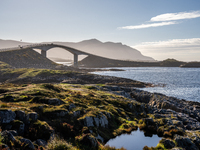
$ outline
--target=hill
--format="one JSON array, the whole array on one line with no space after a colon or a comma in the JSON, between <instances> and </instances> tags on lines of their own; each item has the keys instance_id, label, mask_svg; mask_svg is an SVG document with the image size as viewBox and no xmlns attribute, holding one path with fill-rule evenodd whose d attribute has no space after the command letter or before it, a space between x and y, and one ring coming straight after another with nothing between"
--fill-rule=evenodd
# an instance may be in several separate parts
<instances>
[{"instance_id":1,"label":"hill","mask_svg":"<svg viewBox=\"0 0 200 150\"><path fill-rule=\"evenodd\" d=\"M0 61L4 62L8 64L13 67L18 68L41 68L52 69L56 67L57 65L57 64L45 57L33 50L26 48L28 49L23 49L8 51L0 52Z\"/></svg>"},{"instance_id":2,"label":"hill","mask_svg":"<svg viewBox=\"0 0 200 150\"><path fill-rule=\"evenodd\" d=\"M102 57L94 56L89 56L80 61L79 64L80 66L87 67L95 68L98 67L179 67L181 65L185 64L185 62L178 61L174 59L167 59L163 61L157 62L146 62L128 61L118 60L114 59L110 59Z\"/></svg>"},{"instance_id":3,"label":"hill","mask_svg":"<svg viewBox=\"0 0 200 150\"><path fill-rule=\"evenodd\" d=\"M142 55L141 52L126 45L124 45L121 43L106 42L104 43L96 39L92 39L90 40L86 40L79 42L75 43L69 42L54 42L52 43L59 44L69 46L95 55L112 59L124 60L139 61L155 61L153 58Z\"/></svg>"},{"instance_id":4,"label":"hill","mask_svg":"<svg viewBox=\"0 0 200 150\"><path fill-rule=\"evenodd\" d=\"M104 43L95 39L90 39L92 40L85 40L80 42L74 43L76 42L47 42L66 46L72 47L80 50L86 52L100 56L113 59L125 60L138 61L155 61L153 58L145 56L142 55L139 51L121 43L106 42ZM53 48L47 52L47 57L54 61L61 60L63 59L68 60L73 58L73 55L67 51L64 50L59 48ZM4 48L17 47L20 45L22 45L20 46L32 44L34 43L29 43L17 41L9 40L1 40L0 38L0 49ZM86 58L84 57L79 56L80 59Z\"/></svg>"},{"instance_id":5,"label":"hill","mask_svg":"<svg viewBox=\"0 0 200 150\"><path fill-rule=\"evenodd\" d=\"M200 62L190 62L186 63L182 65L181 66L181 67L186 68L200 68Z\"/></svg>"}]
</instances>

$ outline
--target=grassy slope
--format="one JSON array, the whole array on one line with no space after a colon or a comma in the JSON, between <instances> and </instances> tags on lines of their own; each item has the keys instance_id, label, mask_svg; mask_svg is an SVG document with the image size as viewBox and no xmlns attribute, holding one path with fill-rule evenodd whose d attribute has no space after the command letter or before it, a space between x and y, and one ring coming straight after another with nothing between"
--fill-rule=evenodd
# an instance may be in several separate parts
<instances>
[{"instance_id":1,"label":"grassy slope","mask_svg":"<svg viewBox=\"0 0 200 150\"><path fill-rule=\"evenodd\" d=\"M54 62L43 56L35 51L31 49L19 49L21 50L16 50L10 51L0 52L0 61L4 62L16 68L42 68L51 69L56 67L58 65L54 63Z\"/></svg>"}]
</instances>

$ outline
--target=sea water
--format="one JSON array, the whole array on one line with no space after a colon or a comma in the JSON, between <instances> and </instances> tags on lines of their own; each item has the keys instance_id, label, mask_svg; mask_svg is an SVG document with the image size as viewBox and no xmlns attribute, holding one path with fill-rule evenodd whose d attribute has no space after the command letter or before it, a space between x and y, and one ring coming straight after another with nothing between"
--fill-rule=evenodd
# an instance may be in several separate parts
<instances>
[{"instance_id":1,"label":"sea water","mask_svg":"<svg viewBox=\"0 0 200 150\"><path fill-rule=\"evenodd\" d=\"M113 76L127 78L139 81L151 83L155 85L155 87L143 88L141 89L143 90L151 92L155 92L165 94L165 95L187 100L200 102L200 68L189 68L169 67L126 67L122 68L114 68L117 69L122 69L126 71L111 71L93 72L96 74Z\"/></svg>"}]
</instances>

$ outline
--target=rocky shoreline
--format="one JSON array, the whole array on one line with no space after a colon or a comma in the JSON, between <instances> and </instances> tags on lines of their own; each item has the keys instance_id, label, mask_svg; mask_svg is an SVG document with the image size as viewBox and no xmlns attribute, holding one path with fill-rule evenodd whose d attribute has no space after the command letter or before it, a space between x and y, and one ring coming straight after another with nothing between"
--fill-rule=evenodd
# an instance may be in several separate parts
<instances>
[{"instance_id":1,"label":"rocky shoreline","mask_svg":"<svg viewBox=\"0 0 200 150\"><path fill-rule=\"evenodd\" d=\"M139 102L145 105L146 109L147 108L144 115L151 114L146 119L146 117L141 120L142 124L143 125L139 126L140 130L143 130L146 135L151 136L152 134L156 134L163 138L160 143L164 144L165 148L170 149L178 150L179 149L194 150L198 150L200 147L200 103L198 102L182 100L173 97L169 97L165 95L157 93L152 93L132 88L108 87L111 92L119 94L131 99ZM152 148L145 147L145 149L150 149Z\"/></svg>"},{"instance_id":2,"label":"rocky shoreline","mask_svg":"<svg viewBox=\"0 0 200 150\"><path fill-rule=\"evenodd\" d=\"M157 134L158 136L163 137L157 147L155 148L144 147L144 149L170 149L177 150L181 149L192 150L198 150L200 147L200 103L196 102L188 101L166 96L158 93L151 93L133 88L135 87L111 86L107 85L103 86L93 85L94 86L88 85L88 88L99 92L102 91L109 92L126 98L122 100L117 97L118 101L123 101L127 106L118 106L116 110L117 115L121 115L125 112L127 121L122 121L122 125L126 128L122 131L114 130L116 134L111 134L105 135L103 132L110 130L112 117L114 112L104 109L104 111L100 110L95 113L97 115L86 115L81 116L83 110L76 110L78 103L72 103L67 106L67 110L62 110L50 112L45 115L41 111L45 105L51 105L59 106L66 105L66 102L55 98L51 98L44 100L40 99L40 97L31 99L31 103L36 103L45 104L34 108L35 112L27 112L19 109L11 110L14 108L8 109L5 108L0 110L0 121L2 130L1 135L4 139L6 144L2 147L8 148L10 145L9 140L12 143L24 143L27 145L26 149L34 149L39 146L41 147L45 147L49 139L54 136L55 130L49 121L45 122L41 120L50 115L52 117L54 116L60 118L66 117L69 118L70 111L72 111L70 119L79 117L76 123L83 127L84 133L79 140L77 136L75 141L78 141L84 145L89 143L92 149L99 149L99 145L98 141L103 144L111 138L126 132L129 132L138 128L138 127L143 130L145 135L150 136L153 134ZM6 96L0 98L4 102L14 103L14 96ZM69 133L67 134L75 136L76 133L68 129L64 130ZM70 125L77 126L74 124L65 123L67 128L70 128ZM92 136L94 129L97 130L95 134L97 136ZM101 109L108 106L101 105L103 106L97 106ZM132 121L137 119L137 121L131 123L128 121ZM1 93L6 93L6 91L1 91ZM36 128L39 132L35 132ZM115 98L110 101L116 100ZM78 90L81 86L78 86ZM77 87L75 86L75 91Z\"/></svg>"},{"instance_id":3,"label":"rocky shoreline","mask_svg":"<svg viewBox=\"0 0 200 150\"><path fill-rule=\"evenodd\" d=\"M43 150L45 149L58 150L57 148L75 150L113 150L117 149L104 145L108 140L124 133L129 133L134 130L138 129L143 130L145 135L150 136L156 134L163 138L156 147L144 147L144 150L149 150L168 149L179 150L183 149L188 150L196 150L200 149L200 103L191 101L182 100L157 93L152 93L136 89L137 88L153 86L152 84L121 78L97 75L82 72L61 70L33 69L15 69L3 64L0 73L0 100L0 124L1 128L0 149L28 149L33 150L38 149Z\"/></svg>"}]
</instances>

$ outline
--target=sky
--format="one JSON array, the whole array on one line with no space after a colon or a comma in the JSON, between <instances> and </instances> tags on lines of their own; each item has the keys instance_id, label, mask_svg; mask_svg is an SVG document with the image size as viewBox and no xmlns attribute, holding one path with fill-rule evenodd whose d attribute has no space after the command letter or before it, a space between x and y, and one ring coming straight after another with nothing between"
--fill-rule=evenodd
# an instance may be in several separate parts
<instances>
[{"instance_id":1,"label":"sky","mask_svg":"<svg viewBox=\"0 0 200 150\"><path fill-rule=\"evenodd\" d=\"M0 39L8 39L29 42L50 42L54 41L71 42L78 42L84 40L95 38L103 42L111 41L112 42L119 42L137 49L144 55L152 57L157 60L163 60L168 58L172 58L184 61L200 61L200 0L0 0Z\"/></svg>"}]
</instances>

